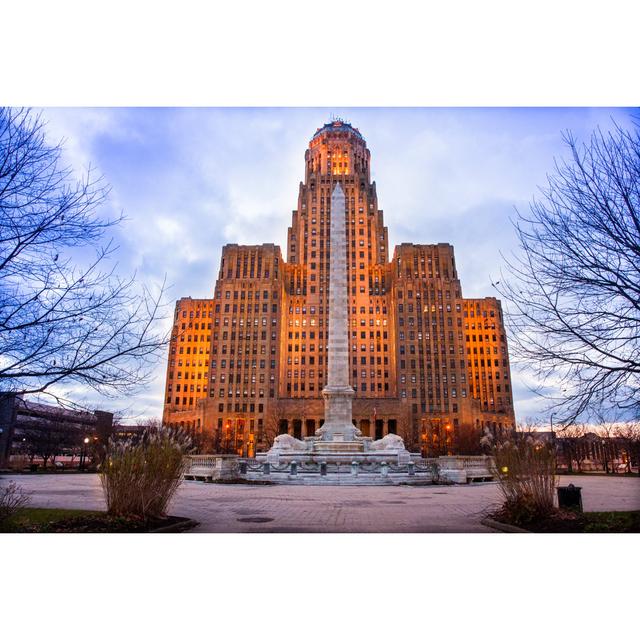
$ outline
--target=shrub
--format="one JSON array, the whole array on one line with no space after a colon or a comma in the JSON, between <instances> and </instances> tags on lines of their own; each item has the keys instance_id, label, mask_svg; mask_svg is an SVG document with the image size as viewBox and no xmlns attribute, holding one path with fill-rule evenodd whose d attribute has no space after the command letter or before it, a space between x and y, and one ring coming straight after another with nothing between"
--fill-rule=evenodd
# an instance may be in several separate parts
<instances>
[{"instance_id":1,"label":"shrub","mask_svg":"<svg viewBox=\"0 0 640 640\"><path fill-rule=\"evenodd\" d=\"M524 524L549 515L554 509L554 497L556 482L555 470L556 466L554 447L538 440L534 436L520 433L512 436L494 445L492 451L495 467L495 472L504 500L502 512L513 524Z\"/></svg>"},{"instance_id":2,"label":"shrub","mask_svg":"<svg viewBox=\"0 0 640 640\"><path fill-rule=\"evenodd\" d=\"M182 479L184 454L191 448L190 438L179 432L162 429L153 432L148 431L139 439L130 439L122 441L111 440L100 470L100 476L109 515L117 516L137 517L145 519L160 517L166 514L166 510Z\"/></svg>"},{"instance_id":3,"label":"shrub","mask_svg":"<svg viewBox=\"0 0 640 640\"><path fill-rule=\"evenodd\" d=\"M28 503L31 498L13 481L0 488L0 525L14 515Z\"/></svg>"}]
</instances>

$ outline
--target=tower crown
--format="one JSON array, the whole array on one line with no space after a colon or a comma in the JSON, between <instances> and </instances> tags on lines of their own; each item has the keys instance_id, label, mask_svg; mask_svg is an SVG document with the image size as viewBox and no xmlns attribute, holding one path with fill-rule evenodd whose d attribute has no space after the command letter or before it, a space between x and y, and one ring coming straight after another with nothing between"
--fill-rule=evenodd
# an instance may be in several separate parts
<instances>
[{"instance_id":1,"label":"tower crown","mask_svg":"<svg viewBox=\"0 0 640 640\"><path fill-rule=\"evenodd\" d=\"M359 174L365 176L368 182L370 154L363 136L358 130L350 124L339 119L334 119L317 130L311 139L308 150L305 155L306 163L306 178L313 174L320 175L338 176Z\"/></svg>"},{"instance_id":2,"label":"tower crown","mask_svg":"<svg viewBox=\"0 0 640 640\"><path fill-rule=\"evenodd\" d=\"M312 141L318 137L325 135L328 135L334 137L338 134L348 134L355 136L364 142L364 138L357 128L354 127L349 123L339 119L335 119L319 128L317 130L312 139Z\"/></svg>"}]
</instances>

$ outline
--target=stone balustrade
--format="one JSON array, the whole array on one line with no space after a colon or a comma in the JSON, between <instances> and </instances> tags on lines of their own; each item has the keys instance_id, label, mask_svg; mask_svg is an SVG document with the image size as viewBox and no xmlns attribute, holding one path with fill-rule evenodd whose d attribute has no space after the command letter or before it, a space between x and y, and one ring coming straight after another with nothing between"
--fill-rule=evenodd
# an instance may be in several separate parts
<instances>
[{"instance_id":1,"label":"stone balustrade","mask_svg":"<svg viewBox=\"0 0 640 640\"><path fill-rule=\"evenodd\" d=\"M231 479L239 478L239 457L235 455L185 455L183 477L189 480L200 480L209 481Z\"/></svg>"},{"instance_id":2,"label":"stone balustrade","mask_svg":"<svg viewBox=\"0 0 640 640\"><path fill-rule=\"evenodd\" d=\"M374 461L345 463L320 461L310 462L291 461L278 464L254 459L242 459L234 455L194 455L185 457L184 478L188 480L201 480L208 481L242 479L249 480L267 480L273 482L313 483L330 484L334 481L338 483L365 484L381 484L447 482L459 484L476 481L492 480L493 460L487 456L445 456L429 459L419 458L403 463L391 463L384 461Z\"/></svg>"}]
</instances>

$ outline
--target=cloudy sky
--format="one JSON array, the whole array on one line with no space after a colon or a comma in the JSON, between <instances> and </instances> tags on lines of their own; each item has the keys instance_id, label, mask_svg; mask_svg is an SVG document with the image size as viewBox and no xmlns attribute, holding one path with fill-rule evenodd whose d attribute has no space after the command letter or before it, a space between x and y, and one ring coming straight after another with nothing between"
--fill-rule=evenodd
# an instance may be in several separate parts
<instances>
[{"instance_id":1,"label":"cloudy sky","mask_svg":"<svg viewBox=\"0 0 640 640\"><path fill-rule=\"evenodd\" d=\"M390 248L403 241L422 243L448 242L454 244L464 296L475 297L493 295L491 281L499 278L501 255L516 250L515 236L509 221L516 209L523 211L553 168L554 158L567 157L561 133L569 129L581 140L586 140L595 127L610 128L613 120L625 124L633 112L619 109L526 109L266 108L102 109L44 109L52 142L63 138L66 158L79 173L91 164L113 188L106 215L123 212L128 219L117 232L119 269L123 272L136 270L138 281L158 286L166 275L171 303L181 296L211 297L223 244L275 242L284 248L291 211L296 205L298 185L303 178L305 148L316 129L336 115L354 124L365 137L372 156L372 178L377 182L379 202L389 228ZM154 383L134 397L115 402L75 396L73 400L128 410L130 415L161 416L165 362L159 363ZM530 391L525 371L513 374L517 418L543 416L545 404Z\"/></svg>"}]
</instances>

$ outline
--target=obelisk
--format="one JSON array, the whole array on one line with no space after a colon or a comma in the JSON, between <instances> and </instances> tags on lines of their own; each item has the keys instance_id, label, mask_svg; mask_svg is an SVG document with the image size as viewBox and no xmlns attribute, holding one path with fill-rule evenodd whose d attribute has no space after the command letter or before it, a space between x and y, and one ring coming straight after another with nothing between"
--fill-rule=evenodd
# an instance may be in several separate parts
<instances>
[{"instance_id":1,"label":"obelisk","mask_svg":"<svg viewBox=\"0 0 640 640\"><path fill-rule=\"evenodd\" d=\"M331 198L329 294L328 357L328 373L327 384L322 393L325 405L325 422L317 433L324 441L354 441L358 432L352 423L352 398L355 392L349 383L348 297L347 269L346 254L345 195L338 181L333 191Z\"/></svg>"}]
</instances>

